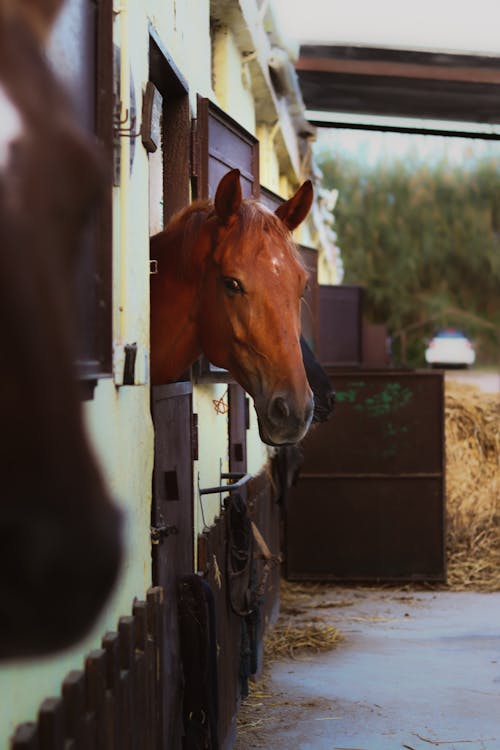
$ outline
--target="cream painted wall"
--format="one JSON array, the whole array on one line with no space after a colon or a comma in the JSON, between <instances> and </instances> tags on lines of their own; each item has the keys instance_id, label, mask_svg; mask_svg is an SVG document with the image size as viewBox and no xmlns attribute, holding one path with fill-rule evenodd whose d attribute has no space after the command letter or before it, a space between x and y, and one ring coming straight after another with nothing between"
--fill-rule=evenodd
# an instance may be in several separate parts
<instances>
[{"instance_id":1,"label":"cream painted wall","mask_svg":"<svg viewBox=\"0 0 500 750\"><path fill-rule=\"evenodd\" d=\"M242 58L233 35L227 28L221 28L214 33L212 69L213 73L213 84L218 104L231 116L250 132L255 135L255 107L251 91L250 73L248 65L242 65Z\"/></svg>"},{"instance_id":2,"label":"cream painted wall","mask_svg":"<svg viewBox=\"0 0 500 750\"><path fill-rule=\"evenodd\" d=\"M250 409L250 428L247 432L247 469L249 473L258 474L262 468L266 465L268 458L268 447L260 440L256 413L252 402Z\"/></svg>"},{"instance_id":3,"label":"cream painted wall","mask_svg":"<svg viewBox=\"0 0 500 750\"><path fill-rule=\"evenodd\" d=\"M195 537L203 531L205 525L209 526L219 513L219 495L213 494L200 497L198 493L198 485L203 488L216 486L220 486L220 472L228 472L228 421L227 412L223 414L216 411L214 401L221 400L226 404L228 403L227 384L206 384L196 386L193 390L193 411L198 414L198 420L199 460L195 462L194 469Z\"/></svg>"},{"instance_id":4,"label":"cream painted wall","mask_svg":"<svg viewBox=\"0 0 500 750\"><path fill-rule=\"evenodd\" d=\"M210 18L210 0L146 0L142 3L136 0L137 5L142 7L162 40L165 47L179 71L189 85L190 100L193 112L196 112L196 94L214 98L211 81L211 67L209 63L211 59Z\"/></svg>"},{"instance_id":5,"label":"cream painted wall","mask_svg":"<svg viewBox=\"0 0 500 750\"><path fill-rule=\"evenodd\" d=\"M263 186L278 194L280 193L280 167L278 158L275 150L274 137L275 129L261 124L257 129L257 136L259 140L260 160L260 181Z\"/></svg>"}]
</instances>

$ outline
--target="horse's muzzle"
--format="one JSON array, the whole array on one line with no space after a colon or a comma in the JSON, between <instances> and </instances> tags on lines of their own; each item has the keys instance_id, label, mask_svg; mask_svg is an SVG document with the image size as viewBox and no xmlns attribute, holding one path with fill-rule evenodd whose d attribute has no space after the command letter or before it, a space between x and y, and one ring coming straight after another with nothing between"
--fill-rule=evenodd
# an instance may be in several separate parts
<instances>
[{"instance_id":1,"label":"horse's muzzle","mask_svg":"<svg viewBox=\"0 0 500 750\"><path fill-rule=\"evenodd\" d=\"M262 404L256 402L255 406L258 416L260 437L265 443L276 446L299 442L305 435L312 421L314 410L314 399L311 392L303 407L299 407L292 398L288 397L284 394L275 394L267 403L264 409L261 408Z\"/></svg>"}]
</instances>

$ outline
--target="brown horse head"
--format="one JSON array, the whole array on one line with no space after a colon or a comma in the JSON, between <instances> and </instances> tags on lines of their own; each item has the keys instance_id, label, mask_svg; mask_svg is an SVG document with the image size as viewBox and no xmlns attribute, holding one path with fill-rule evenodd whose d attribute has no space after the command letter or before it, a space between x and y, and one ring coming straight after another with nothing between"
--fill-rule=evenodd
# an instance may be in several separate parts
<instances>
[{"instance_id":1,"label":"brown horse head","mask_svg":"<svg viewBox=\"0 0 500 750\"><path fill-rule=\"evenodd\" d=\"M308 213L312 200L312 184L307 180L291 199L281 205L274 214L255 200L242 200L239 171L234 169L223 177L217 189L214 203L203 201L195 203L174 217L165 230L151 238L151 257L157 261L158 272L151 279L151 376L153 385L177 379L203 352L214 364L228 370L253 398L258 417L261 438L268 444L276 445L297 442L305 435L312 417L313 399L304 368L300 345L300 304L307 278L291 234Z\"/></svg>"},{"instance_id":2,"label":"brown horse head","mask_svg":"<svg viewBox=\"0 0 500 750\"><path fill-rule=\"evenodd\" d=\"M312 184L306 181L291 199L280 206L275 215L257 202L242 200L239 172L234 169L222 179L216 192L212 225L212 250L207 259L200 292L198 315L199 337L203 350L213 363L228 370L254 399L262 441L271 444L293 443L301 439L309 427L313 408L313 398L304 369L300 346L300 304L308 277L298 255L291 233L306 216L312 202Z\"/></svg>"}]
</instances>

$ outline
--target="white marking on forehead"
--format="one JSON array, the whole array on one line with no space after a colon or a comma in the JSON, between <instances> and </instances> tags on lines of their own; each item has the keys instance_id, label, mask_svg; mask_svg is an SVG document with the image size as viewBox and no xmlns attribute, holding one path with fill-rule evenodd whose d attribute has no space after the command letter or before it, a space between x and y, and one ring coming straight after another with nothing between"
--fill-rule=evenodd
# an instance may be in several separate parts
<instances>
[{"instance_id":1,"label":"white marking on forehead","mask_svg":"<svg viewBox=\"0 0 500 750\"><path fill-rule=\"evenodd\" d=\"M20 138L23 132L23 123L20 114L0 82L0 170L5 169L8 165L10 154L10 148L13 143Z\"/></svg>"},{"instance_id":2,"label":"white marking on forehead","mask_svg":"<svg viewBox=\"0 0 500 750\"><path fill-rule=\"evenodd\" d=\"M283 255L281 254L279 258L275 256L275 257L272 258L271 263L273 272L277 275L279 275L283 266Z\"/></svg>"}]
</instances>

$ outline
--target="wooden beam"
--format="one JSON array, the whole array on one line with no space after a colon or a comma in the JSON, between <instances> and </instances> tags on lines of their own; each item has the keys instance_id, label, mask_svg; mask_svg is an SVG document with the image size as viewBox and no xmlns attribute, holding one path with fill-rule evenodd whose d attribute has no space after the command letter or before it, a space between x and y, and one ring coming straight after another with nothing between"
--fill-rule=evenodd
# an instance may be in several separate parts
<instances>
[{"instance_id":1,"label":"wooden beam","mask_svg":"<svg viewBox=\"0 0 500 750\"><path fill-rule=\"evenodd\" d=\"M406 78L426 80L454 81L470 83L500 84L500 70L491 68L454 67L396 62L368 60L349 60L326 57L318 58L306 58L300 57L295 66L298 71L310 71L354 75L388 77L393 78Z\"/></svg>"}]
</instances>

